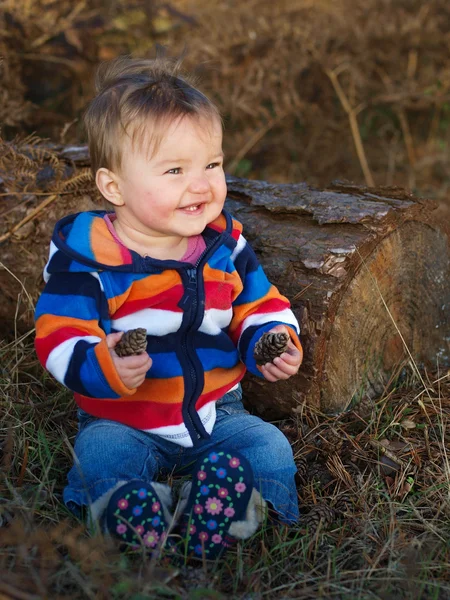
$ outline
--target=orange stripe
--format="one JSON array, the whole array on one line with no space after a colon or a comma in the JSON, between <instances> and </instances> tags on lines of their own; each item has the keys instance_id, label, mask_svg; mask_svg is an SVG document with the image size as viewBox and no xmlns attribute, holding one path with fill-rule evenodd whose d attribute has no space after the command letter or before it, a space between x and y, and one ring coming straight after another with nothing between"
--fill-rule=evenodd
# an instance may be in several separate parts
<instances>
[{"instance_id":1,"label":"orange stripe","mask_svg":"<svg viewBox=\"0 0 450 600\"><path fill-rule=\"evenodd\" d=\"M110 387L119 395L129 395L135 393L135 389L126 387L120 378L115 366L108 347L107 346L106 340L103 340L95 346L94 351L103 374L105 377Z\"/></svg>"},{"instance_id":2,"label":"orange stripe","mask_svg":"<svg viewBox=\"0 0 450 600\"><path fill-rule=\"evenodd\" d=\"M119 265L123 263L123 259L120 247L113 239L107 227L106 222L102 219L94 219L90 233L90 242L96 261L106 265Z\"/></svg>"},{"instance_id":3,"label":"orange stripe","mask_svg":"<svg viewBox=\"0 0 450 600\"><path fill-rule=\"evenodd\" d=\"M258 306L269 300L276 299L285 300L287 309L289 306L289 302L284 296L280 295L277 289L272 284L267 294L258 300L233 307L233 319L230 328L230 332L234 331L244 320L248 316L257 312Z\"/></svg>"},{"instance_id":4,"label":"orange stripe","mask_svg":"<svg viewBox=\"0 0 450 600\"><path fill-rule=\"evenodd\" d=\"M143 384L139 387L133 395L121 399L121 400L130 402L143 401L149 401L162 404L170 404L181 403L184 395L184 388L183 377L182 376L166 379L146 379Z\"/></svg>"},{"instance_id":5,"label":"orange stripe","mask_svg":"<svg viewBox=\"0 0 450 600\"><path fill-rule=\"evenodd\" d=\"M232 382L245 372L246 368L241 362L232 369L217 368L205 373L205 385L202 394L206 394L224 386Z\"/></svg>"},{"instance_id":6,"label":"orange stripe","mask_svg":"<svg viewBox=\"0 0 450 600\"><path fill-rule=\"evenodd\" d=\"M159 275L151 275L141 280L136 280L130 283L130 287L121 294L107 300L108 301L110 313L114 314L123 303L127 301L139 300L148 298L181 284L181 276L174 270L169 270L164 273Z\"/></svg>"},{"instance_id":7,"label":"orange stripe","mask_svg":"<svg viewBox=\"0 0 450 600\"><path fill-rule=\"evenodd\" d=\"M73 327L80 330L81 334L84 332L89 335L97 335L98 337L105 338L105 333L99 326L97 320L84 320L71 317L55 316L51 314L45 314L40 316L36 322L36 329L38 332L38 337L43 338L57 330L66 327Z\"/></svg>"},{"instance_id":8,"label":"orange stripe","mask_svg":"<svg viewBox=\"0 0 450 600\"><path fill-rule=\"evenodd\" d=\"M214 221L209 224L209 226L213 228L213 229L224 230L226 226L226 220L225 216L221 213Z\"/></svg>"},{"instance_id":9,"label":"orange stripe","mask_svg":"<svg viewBox=\"0 0 450 600\"><path fill-rule=\"evenodd\" d=\"M231 298L232 303L241 292L243 288L242 282L236 270L232 273L227 273L221 270L211 268L208 264L206 264L203 271L205 283L210 282L218 282L223 281L233 285L233 290Z\"/></svg>"},{"instance_id":10,"label":"orange stripe","mask_svg":"<svg viewBox=\"0 0 450 600\"><path fill-rule=\"evenodd\" d=\"M236 270L232 273L228 273L220 269L216 269L212 268L207 262L205 266L204 265L203 275L205 282L213 281L218 282L222 280L229 282L236 282L241 281Z\"/></svg>"},{"instance_id":11,"label":"orange stripe","mask_svg":"<svg viewBox=\"0 0 450 600\"><path fill-rule=\"evenodd\" d=\"M299 351L300 351L302 359L303 361L303 348L299 338L295 330L290 326L285 326L288 328L291 338L292 343L296 346Z\"/></svg>"}]
</instances>

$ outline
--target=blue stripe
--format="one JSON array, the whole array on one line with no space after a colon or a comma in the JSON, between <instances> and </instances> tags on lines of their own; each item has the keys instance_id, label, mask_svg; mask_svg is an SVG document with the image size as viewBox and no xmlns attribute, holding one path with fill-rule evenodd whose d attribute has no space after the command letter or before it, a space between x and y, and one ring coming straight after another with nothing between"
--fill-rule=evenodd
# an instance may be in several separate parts
<instances>
[{"instance_id":1,"label":"blue stripe","mask_svg":"<svg viewBox=\"0 0 450 600\"><path fill-rule=\"evenodd\" d=\"M47 270L49 273L64 272L68 271L69 268L72 261L71 258L59 250L54 253L49 262L47 266Z\"/></svg>"},{"instance_id":2,"label":"blue stripe","mask_svg":"<svg viewBox=\"0 0 450 600\"><path fill-rule=\"evenodd\" d=\"M226 331L222 330L221 334L213 335L206 333L197 331L194 335L194 343L195 347L207 350L210 349L218 349L226 352L235 350L234 344ZM180 334L179 331L162 336L147 336L147 351L152 357L161 353L176 353L180 343ZM115 328L113 331L117 331Z\"/></svg>"},{"instance_id":3,"label":"blue stripe","mask_svg":"<svg viewBox=\"0 0 450 600\"><path fill-rule=\"evenodd\" d=\"M220 246L214 253L207 262L207 263L210 268L225 271L231 273L235 271L235 267L233 263L230 259L230 253L229 249L224 246Z\"/></svg>"},{"instance_id":4,"label":"blue stripe","mask_svg":"<svg viewBox=\"0 0 450 600\"><path fill-rule=\"evenodd\" d=\"M233 351L225 351L209 349L201 349L197 350L197 353L203 366L205 372L211 371L212 369L219 368L233 368L239 361L239 356L235 347L233 345ZM231 339L230 341L232 345Z\"/></svg>"},{"instance_id":5,"label":"blue stripe","mask_svg":"<svg viewBox=\"0 0 450 600\"><path fill-rule=\"evenodd\" d=\"M50 294L42 294L37 304L35 316L36 319L43 314L48 314L57 316L70 317L82 320L89 320L93 319L98 320L99 314L98 304L95 298L84 296L79 296L60 294L62 295Z\"/></svg>"},{"instance_id":6,"label":"blue stripe","mask_svg":"<svg viewBox=\"0 0 450 600\"><path fill-rule=\"evenodd\" d=\"M70 274L60 274L56 277L51 277L45 288L45 293L60 295L70 295L89 296L99 298L101 293L101 290L99 282L95 277L85 273L72 273Z\"/></svg>"},{"instance_id":7,"label":"blue stripe","mask_svg":"<svg viewBox=\"0 0 450 600\"><path fill-rule=\"evenodd\" d=\"M94 349L96 344L81 340L75 345L72 358L69 364L64 383L72 390L87 396L98 398L119 398L119 395L112 390L104 376L99 365Z\"/></svg>"},{"instance_id":8,"label":"blue stripe","mask_svg":"<svg viewBox=\"0 0 450 600\"><path fill-rule=\"evenodd\" d=\"M150 354L153 362L152 366L149 372L149 377L153 377L161 379L182 376L182 368L174 352L173 353L163 352L165 353L154 354Z\"/></svg>"},{"instance_id":9,"label":"blue stripe","mask_svg":"<svg viewBox=\"0 0 450 600\"><path fill-rule=\"evenodd\" d=\"M128 272L124 273L115 272L113 277L108 277L107 281L109 283L108 288L105 284L105 294L110 298L122 295L124 293L130 288L133 283L152 276L148 273L140 273L142 274ZM104 284L106 283L103 278ZM101 273L99 277L102 277Z\"/></svg>"},{"instance_id":10,"label":"blue stripe","mask_svg":"<svg viewBox=\"0 0 450 600\"><path fill-rule=\"evenodd\" d=\"M91 260L96 260L96 256L92 250L91 243L91 232L93 221L99 218L99 215L88 212L79 213L72 223L69 234L66 240L69 246L73 247L76 252Z\"/></svg>"},{"instance_id":11,"label":"blue stripe","mask_svg":"<svg viewBox=\"0 0 450 600\"><path fill-rule=\"evenodd\" d=\"M242 250L237 256L234 261L235 266L238 273L243 280L246 274L246 273L257 270L259 265L258 259L252 248L247 243Z\"/></svg>"},{"instance_id":12,"label":"blue stripe","mask_svg":"<svg viewBox=\"0 0 450 600\"><path fill-rule=\"evenodd\" d=\"M258 266L257 270L246 274L243 290L236 299L233 304L236 306L251 302L264 298L271 288L271 284L267 278L261 266Z\"/></svg>"}]
</instances>

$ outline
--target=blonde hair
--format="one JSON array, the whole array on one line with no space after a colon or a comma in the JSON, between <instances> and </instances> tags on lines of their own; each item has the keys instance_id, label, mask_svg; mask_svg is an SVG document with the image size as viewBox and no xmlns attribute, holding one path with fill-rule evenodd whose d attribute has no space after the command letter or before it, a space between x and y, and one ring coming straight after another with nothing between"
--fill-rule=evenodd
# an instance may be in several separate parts
<instances>
[{"instance_id":1,"label":"blonde hair","mask_svg":"<svg viewBox=\"0 0 450 600\"><path fill-rule=\"evenodd\" d=\"M84 118L90 153L92 170L95 176L98 169L102 167L119 172L121 167L124 135L129 137L133 147L142 147L144 143L149 144L148 150L152 155L157 150L165 131L171 122L186 115L194 118L221 119L219 111L215 104L196 88L192 77L181 73L181 61L167 58L145 59L135 59L128 57L120 57L99 66L96 78L96 95L87 108Z\"/></svg>"}]
</instances>

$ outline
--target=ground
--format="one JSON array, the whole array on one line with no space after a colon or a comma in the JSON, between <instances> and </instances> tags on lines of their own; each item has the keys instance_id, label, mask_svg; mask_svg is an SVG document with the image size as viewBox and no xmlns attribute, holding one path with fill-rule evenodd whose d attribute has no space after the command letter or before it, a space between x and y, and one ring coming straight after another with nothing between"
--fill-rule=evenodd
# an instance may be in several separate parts
<instances>
[{"instance_id":1,"label":"ground","mask_svg":"<svg viewBox=\"0 0 450 600\"><path fill-rule=\"evenodd\" d=\"M41 371L33 352L31 335L1 346L2 371L0 403L2 407L0 505L0 597L29 600L41 598L150 599L293 598L374 599L401 598L415 599L450 598L450 467L448 462L450 402L450 373L423 374L420 380L406 363L393 379L382 397L373 403L366 401L337 416L325 416L305 406L297 416L276 423L291 442L298 467L298 495L302 517L297 527L282 528L266 525L252 538L233 549L219 565L192 561L173 567L164 555L155 561L140 551L121 553L110 540L87 534L84 526L69 515L60 498L71 459L71 446L76 430L75 406L70 394Z\"/></svg>"}]
</instances>

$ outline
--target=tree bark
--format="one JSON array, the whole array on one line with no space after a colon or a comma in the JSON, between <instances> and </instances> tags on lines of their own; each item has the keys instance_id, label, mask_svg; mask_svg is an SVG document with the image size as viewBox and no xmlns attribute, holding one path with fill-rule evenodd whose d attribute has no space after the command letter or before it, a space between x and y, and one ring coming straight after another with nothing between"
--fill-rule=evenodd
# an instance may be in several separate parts
<instances>
[{"instance_id":1,"label":"tree bark","mask_svg":"<svg viewBox=\"0 0 450 600\"><path fill-rule=\"evenodd\" d=\"M434 370L449 365L450 315L450 254L447 236L432 220L433 203L415 198L398 188L371 189L337 183L323 192L302 184L275 185L260 181L248 181L229 177L227 207L244 225L244 234L257 252L270 280L289 298L301 326L301 337L305 352L304 362L298 375L285 382L270 384L248 375L243 383L245 399L253 407L266 418L276 418L300 411L304 402L312 403L325 412L338 412L365 396L373 398L382 394L389 379L397 373L405 361L410 361L414 369L425 366Z\"/></svg>"}]
</instances>

